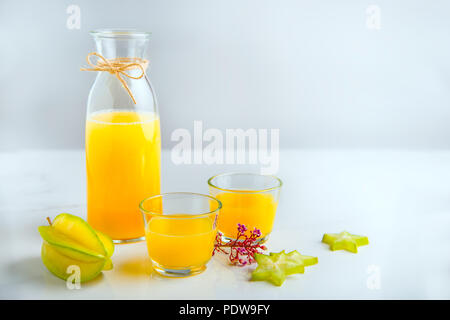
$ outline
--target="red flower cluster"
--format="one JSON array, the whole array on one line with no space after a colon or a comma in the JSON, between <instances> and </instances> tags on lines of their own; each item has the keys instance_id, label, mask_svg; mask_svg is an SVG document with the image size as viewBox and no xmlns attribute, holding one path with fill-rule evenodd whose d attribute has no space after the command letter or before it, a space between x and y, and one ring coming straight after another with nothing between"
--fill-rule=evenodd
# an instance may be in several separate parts
<instances>
[{"instance_id":1,"label":"red flower cluster","mask_svg":"<svg viewBox=\"0 0 450 320\"><path fill-rule=\"evenodd\" d=\"M222 235L219 231L216 236L216 241L214 250L213 255L217 252L221 252L229 255L229 259L232 264L237 265L243 266L255 262L255 253L261 253L261 250L266 250L267 248L259 243L259 238L261 234L260 230L256 228L252 231L251 231L249 236L246 234L247 228L244 224L237 224L237 235L235 239L228 242L222 242ZM228 251L224 248L229 248L229 251Z\"/></svg>"}]
</instances>

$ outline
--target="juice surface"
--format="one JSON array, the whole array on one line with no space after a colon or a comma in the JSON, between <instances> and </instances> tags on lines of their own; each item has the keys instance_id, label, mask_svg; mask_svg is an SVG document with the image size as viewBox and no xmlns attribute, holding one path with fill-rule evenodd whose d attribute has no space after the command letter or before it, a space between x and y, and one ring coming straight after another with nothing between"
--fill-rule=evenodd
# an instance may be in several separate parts
<instances>
[{"instance_id":1,"label":"juice surface","mask_svg":"<svg viewBox=\"0 0 450 320\"><path fill-rule=\"evenodd\" d=\"M138 205L146 197L160 193L160 151L161 147L159 118L153 113L149 112L119 111L100 112L90 115L86 123L86 154L88 223L94 228L109 235L112 239L119 240L133 239L144 236L144 224Z\"/></svg>"},{"instance_id":2,"label":"juice surface","mask_svg":"<svg viewBox=\"0 0 450 320\"><path fill-rule=\"evenodd\" d=\"M247 225L248 233L256 227L261 231L261 238L271 232L273 226L277 205L278 204L270 193L245 193L221 192L214 197L221 201L223 206L219 215L218 222L218 230L223 233L226 237L232 238L236 238L237 234L237 225L238 223Z\"/></svg>"},{"instance_id":3,"label":"juice surface","mask_svg":"<svg viewBox=\"0 0 450 320\"><path fill-rule=\"evenodd\" d=\"M214 222L214 217L193 218L181 219L169 219L161 217L152 217L146 227L146 236L148 251L151 258L160 265L166 268L184 268L202 266L206 264L211 258L214 247L214 242L216 234L216 230L213 226Z\"/></svg>"}]
</instances>

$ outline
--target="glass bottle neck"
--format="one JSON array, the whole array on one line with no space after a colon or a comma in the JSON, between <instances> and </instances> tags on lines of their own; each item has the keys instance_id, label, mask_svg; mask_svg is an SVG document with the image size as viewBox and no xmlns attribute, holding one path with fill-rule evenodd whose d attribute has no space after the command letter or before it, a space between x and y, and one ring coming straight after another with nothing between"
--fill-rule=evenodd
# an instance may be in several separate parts
<instances>
[{"instance_id":1,"label":"glass bottle neck","mask_svg":"<svg viewBox=\"0 0 450 320\"><path fill-rule=\"evenodd\" d=\"M122 57L125 58L136 58L147 59L147 50L150 34L147 32L125 29L101 29L90 32L96 42L97 52L107 59L113 59Z\"/></svg>"},{"instance_id":2,"label":"glass bottle neck","mask_svg":"<svg viewBox=\"0 0 450 320\"><path fill-rule=\"evenodd\" d=\"M147 55L148 39L134 39L112 38L99 38L95 38L97 52L107 59L112 59L120 57L135 58L147 59Z\"/></svg>"},{"instance_id":3,"label":"glass bottle neck","mask_svg":"<svg viewBox=\"0 0 450 320\"><path fill-rule=\"evenodd\" d=\"M88 108L90 113L102 110L117 109L142 110L151 111L157 113L157 105L155 96L145 70L148 64L147 50L149 39L149 33L130 30L109 30L104 29L91 32L96 43L97 53L107 60L114 60L107 63L99 57L95 60L97 64L104 65L107 71L108 68L121 68L124 72L119 73L115 72L105 72L102 69L97 75L96 80L91 90L88 103Z\"/></svg>"}]
</instances>

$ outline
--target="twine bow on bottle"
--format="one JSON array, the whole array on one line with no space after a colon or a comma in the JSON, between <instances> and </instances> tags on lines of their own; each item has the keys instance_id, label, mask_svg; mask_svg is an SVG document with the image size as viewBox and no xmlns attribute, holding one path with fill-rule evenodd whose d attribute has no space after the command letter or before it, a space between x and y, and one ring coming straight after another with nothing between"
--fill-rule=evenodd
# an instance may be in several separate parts
<instances>
[{"instance_id":1,"label":"twine bow on bottle","mask_svg":"<svg viewBox=\"0 0 450 320\"><path fill-rule=\"evenodd\" d=\"M145 75L145 70L148 65L148 60L143 59L139 58L129 58L121 57L113 59L107 59L98 53L92 52L88 54L86 59L88 64L91 68L81 68L80 71L106 71L112 74L115 74L117 78L128 92L135 105L136 101L133 95L126 82L122 77L123 76L133 79L142 79ZM137 76L133 76L125 72L134 69L140 69L141 73ZM92 56L96 56L98 59L96 64L92 63L90 59Z\"/></svg>"}]
</instances>

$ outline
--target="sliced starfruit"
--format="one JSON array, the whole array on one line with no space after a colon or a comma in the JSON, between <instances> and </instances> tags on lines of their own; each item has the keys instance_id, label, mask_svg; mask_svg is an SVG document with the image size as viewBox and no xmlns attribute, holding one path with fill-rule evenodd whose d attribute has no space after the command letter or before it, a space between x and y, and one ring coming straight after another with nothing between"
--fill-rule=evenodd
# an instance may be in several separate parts
<instances>
[{"instance_id":1,"label":"sliced starfruit","mask_svg":"<svg viewBox=\"0 0 450 320\"><path fill-rule=\"evenodd\" d=\"M360 246L367 245L369 244L369 239L365 236L355 235L350 233L346 231L344 231L338 234L334 233L324 234L322 242L328 244L331 251L340 250L345 250L354 253L358 252L357 248Z\"/></svg>"},{"instance_id":2,"label":"sliced starfruit","mask_svg":"<svg viewBox=\"0 0 450 320\"><path fill-rule=\"evenodd\" d=\"M306 266L310 266L318 263L318 259L317 257L302 255L296 250L291 252L286 255L287 259L286 260L286 274L304 273L304 267Z\"/></svg>"},{"instance_id":3,"label":"sliced starfruit","mask_svg":"<svg viewBox=\"0 0 450 320\"><path fill-rule=\"evenodd\" d=\"M262 254L255 254L255 259L259 266L253 271L252 276L252 280L257 281L267 281L277 286L281 286L285 280L286 274L283 268L285 263L281 261L285 259L284 256L270 256Z\"/></svg>"},{"instance_id":4,"label":"sliced starfruit","mask_svg":"<svg viewBox=\"0 0 450 320\"><path fill-rule=\"evenodd\" d=\"M284 250L278 253L270 253L269 255L259 254L255 254L255 259L258 264L257 268L252 272L252 280L259 281L267 281L277 286L281 286L285 280L287 275L298 273L304 273L304 267L319 263L317 257L314 257L301 255L297 250L293 251L287 254L286 254Z\"/></svg>"}]
</instances>

